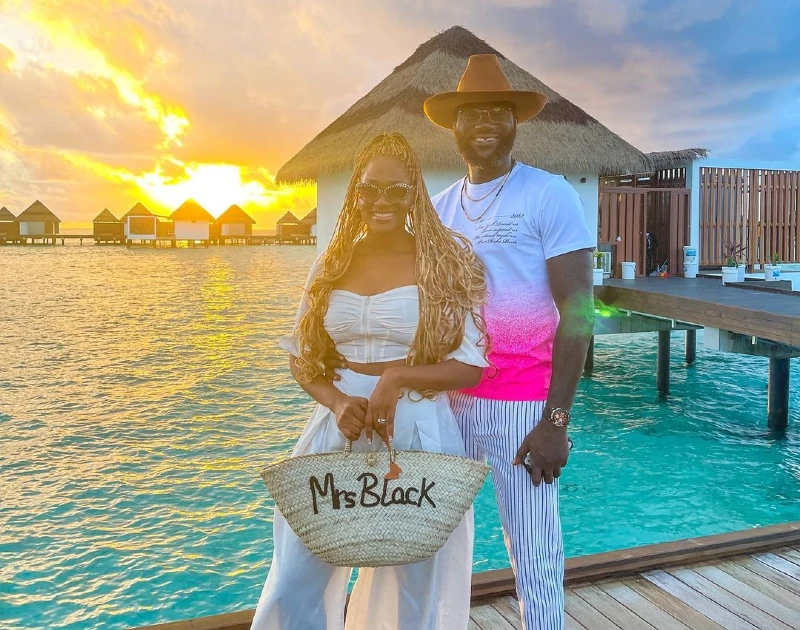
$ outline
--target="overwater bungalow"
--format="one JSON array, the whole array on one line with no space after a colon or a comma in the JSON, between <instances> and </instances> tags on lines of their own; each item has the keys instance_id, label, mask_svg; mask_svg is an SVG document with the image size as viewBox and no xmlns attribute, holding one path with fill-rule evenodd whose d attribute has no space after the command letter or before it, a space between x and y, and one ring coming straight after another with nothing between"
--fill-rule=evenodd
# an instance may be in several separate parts
<instances>
[{"instance_id":1,"label":"overwater bungalow","mask_svg":"<svg viewBox=\"0 0 800 630\"><path fill-rule=\"evenodd\" d=\"M224 244L226 240L230 242L247 242L252 235L252 227L256 222L253 218L248 215L239 205L233 204L221 215L216 220L212 227L212 238L216 239L220 244Z\"/></svg>"},{"instance_id":2,"label":"overwater bungalow","mask_svg":"<svg viewBox=\"0 0 800 630\"><path fill-rule=\"evenodd\" d=\"M120 219L123 224L124 237L129 241L150 242L154 244L159 236L159 218L155 216L152 212L141 203L138 202Z\"/></svg>"},{"instance_id":3,"label":"overwater bungalow","mask_svg":"<svg viewBox=\"0 0 800 630\"><path fill-rule=\"evenodd\" d=\"M174 237L175 241L186 241L192 243L200 241L207 245L211 238L211 226L216 220L209 212L193 199L188 199L175 210L170 217L174 224L175 233Z\"/></svg>"},{"instance_id":4,"label":"overwater bungalow","mask_svg":"<svg viewBox=\"0 0 800 630\"><path fill-rule=\"evenodd\" d=\"M56 235L59 233L60 219L40 201L38 199L20 214L16 219L19 226L19 236L26 236L37 237L51 235Z\"/></svg>"},{"instance_id":5,"label":"overwater bungalow","mask_svg":"<svg viewBox=\"0 0 800 630\"><path fill-rule=\"evenodd\" d=\"M290 212L286 212L276 223L276 237L279 242L292 242L297 235L301 232L300 222L295 215Z\"/></svg>"},{"instance_id":6,"label":"overwater bungalow","mask_svg":"<svg viewBox=\"0 0 800 630\"><path fill-rule=\"evenodd\" d=\"M310 244L315 244L317 237L317 209L316 207L300 220L303 231L301 238Z\"/></svg>"},{"instance_id":7,"label":"overwater bungalow","mask_svg":"<svg viewBox=\"0 0 800 630\"><path fill-rule=\"evenodd\" d=\"M19 225L14 215L4 205L0 210L0 244L12 242L16 242L19 238Z\"/></svg>"},{"instance_id":8,"label":"overwater bungalow","mask_svg":"<svg viewBox=\"0 0 800 630\"><path fill-rule=\"evenodd\" d=\"M118 242L121 243L125 241L124 223L118 219L106 208L93 220L93 235L96 243L106 243L110 242L114 243Z\"/></svg>"}]
</instances>

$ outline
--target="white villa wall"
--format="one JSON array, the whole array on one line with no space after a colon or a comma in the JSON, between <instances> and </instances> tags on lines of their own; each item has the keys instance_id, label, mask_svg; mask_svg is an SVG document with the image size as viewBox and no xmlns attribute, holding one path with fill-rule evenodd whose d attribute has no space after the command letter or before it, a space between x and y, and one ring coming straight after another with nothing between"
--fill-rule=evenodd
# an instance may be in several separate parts
<instances>
[{"instance_id":1,"label":"white villa wall","mask_svg":"<svg viewBox=\"0 0 800 630\"><path fill-rule=\"evenodd\" d=\"M175 237L176 240L209 240L209 221L174 221Z\"/></svg>"},{"instance_id":2,"label":"white villa wall","mask_svg":"<svg viewBox=\"0 0 800 630\"><path fill-rule=\"evenodd\" d=\"M317 251L322 252L329 242L339 213L341 209L351 172L319 176L317 188ZM593 234L597 234L598 198L599 179L597 175L570 174L565 178L577 191L583 203L586 220ZM429 195L434 196L465 175L466 171L425 171L424 175ZM583 177L586 182L580 182Z\"/></svg>"},{"instance_id":3,"label":"white villa wall","mask_svg":"<svg viewBox=\"0 0 800 630\"><path fill-rule=\"evenodd\" d=\"M581 198L584 209L584 214L586 221L591 233L596 240L598 229L599 187L599 176L596 174L592 175L588 174L566 174L566 179L576 190ZM584 182L580 181L585 178Z\"/></svg>"}]
</instances>

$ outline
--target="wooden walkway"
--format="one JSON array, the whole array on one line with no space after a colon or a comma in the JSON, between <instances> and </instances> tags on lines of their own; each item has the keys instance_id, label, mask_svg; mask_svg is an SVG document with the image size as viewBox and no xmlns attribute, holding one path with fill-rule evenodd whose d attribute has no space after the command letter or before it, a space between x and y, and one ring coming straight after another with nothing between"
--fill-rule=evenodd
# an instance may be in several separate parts
<instances>
[{"instance_id":1,"label":"wooden walkway","mask_svg":"<svg viewBox=\"0 0 800 630\"><path fill-rule=\"evenodd\" d=\"M574 584L566 588L566 630L800 630L800 549L787 547L767 553L737 556L722 560L680 567L654 570L623 578ZM519 607L515 597L509 595L472 604L470 630L520 630Z\"/></svg>"},{"instance_id":2,"label":"wooden walkway","mask_svg":"<svg viewBox=\"0 0 800 630\"><path fill-rule=\"evenodd\" d=\"M626 549L567 559L565 568L566 630L800 630L800 521L773 526ZM502 569L473 574L470 630L511 630L521 628L513 575L510 569ZM253 609L143 627L137 630L249 630L254 613Z\"/></svg>"},{"instance_id":3,"label":"wooden walkway","mask_svg":"<svg viewBox=\"0 0 800 630\"><path fill-rule=\"evenodd\" d=\"M632 281L613 279L606 280L603 286L595 287L595 296L605 304L620 309L726 330L791 346L800 346L800 296L766 292L744 288L724 286L719 279L639 277Z\"/></svg>"}]
</instances>

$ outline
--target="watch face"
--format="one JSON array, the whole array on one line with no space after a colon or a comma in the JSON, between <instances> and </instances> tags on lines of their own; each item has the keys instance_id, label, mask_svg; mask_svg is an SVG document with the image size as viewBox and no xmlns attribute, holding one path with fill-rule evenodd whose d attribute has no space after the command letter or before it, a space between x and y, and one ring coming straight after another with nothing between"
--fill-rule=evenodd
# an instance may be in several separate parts
<instances>
[{"instance_id":1,"label":"watch face","mask_svg":"<svg viewBox=\"0 0 800 630\"><path fill-rule=\"evenodd\" d=\"M570 418L570 414L567 410L560 408L555 408L551 413L551 421L557 426L561 427L566 426L569 422Z\"/></svg>"}]
</instances>

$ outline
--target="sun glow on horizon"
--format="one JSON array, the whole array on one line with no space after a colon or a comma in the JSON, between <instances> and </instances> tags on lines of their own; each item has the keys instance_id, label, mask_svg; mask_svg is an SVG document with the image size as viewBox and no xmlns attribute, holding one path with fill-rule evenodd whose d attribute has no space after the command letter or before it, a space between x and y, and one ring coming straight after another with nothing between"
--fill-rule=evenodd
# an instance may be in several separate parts
<instances>
[{"instance_id":1,"label":"sun glow on horizon","mask_svg":"<svg viewBox=\"0 0 800 630\"><path fill-rule=\"evenodd\" d=\"M267 207L273 205L280 196L291 194L291 189L283 190L269 190L261 182L254 180L245 181L242 176L242 169L238 166L227 164L192 164L182 165L184 172L182 177L176 180L165 175L160 166L152 172L134 178L135 183L147 196L164 207L175 209L187 199L193 199L216 217L234 203L241 205L252 204ZM263 170L262 175L271 180L269 173Z\"/></svg>"},{"instance_id":2,"label":"sun glow on horizon","mask_svg":"<svg viewBox=\"0 0 800 630\"><path fill-rule=\"evenodd\" d=\"M240 165L227 149L218 158L212 145L197 153L194 132L202 139L202 130L192 129L191 103L182 101L179 90L168 94L147 78L181 64L179 51L169 49L169 43L127 21L118 38L128 41L142 57L121 55L93 26L92 20L82 25L79 11L59 10L64 0L52 2L21 0L0 1L0 72L11 73L7 81L47 80L66 87L64 101L76 111L75 128L97 134L107 142L94 148L90 143L68 136L64 144L46 138L28 146L13 115L5 112L0 102L0 165L14 166L19 180L40 183L49 179L36 177L40 169L61 186L50 195L38 185L31 185L30 200L19 195L3 204L19 206L18 212L38 197L68 223L84 224L106 206L122 214L139 201L159 215L168 215L190 198L217 217L233 204L239 204L257 223L257 227L270 229L286 210L302 216L316 206L316 185L305 183L294 185L277 184L270 170L252 165L252 150ZM123 144L124 133L143 133L144 143ZM62 128L70 129L72 120L57 118ZM87 124L87 114L94 119Z\"/></svg>"}]
</instances>

